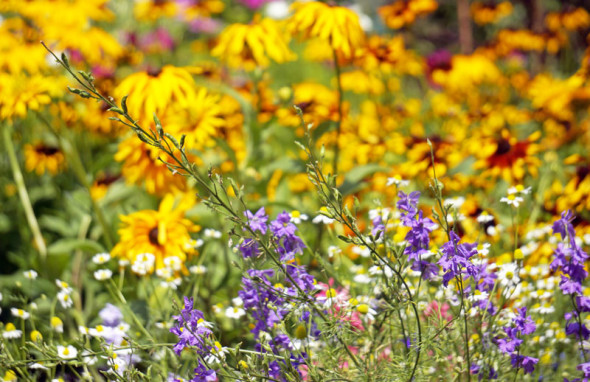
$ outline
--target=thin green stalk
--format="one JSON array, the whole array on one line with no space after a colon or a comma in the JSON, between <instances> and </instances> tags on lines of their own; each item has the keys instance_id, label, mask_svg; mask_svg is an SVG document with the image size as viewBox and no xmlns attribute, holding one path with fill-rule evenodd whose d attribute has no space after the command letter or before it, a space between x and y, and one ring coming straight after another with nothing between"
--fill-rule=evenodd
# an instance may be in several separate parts
<instances>
[{"instance_id":1,"label":"thin green stalk","mask_svg":"<svg viewBox=\"0 0 590 382\"><path fill-rule=\"evenodd\" d=\"M35 216L25 184L23 176L18 163L12 139L12 124L7 123L3 129L3 139L13 175L19 195L26 217L29 226L33 235L35 243L40 254L41 260L44 266L47 255L47 248L41 233L38 222Z\"/></svg>"},{"instance_id":2,"label":"thin green stalk","mask_svg":"<svg viewBox=\"0 0 590 382\"><path fill-rule=\"evenodd\" d=\"M337 54L335 50L336 49L332 49L334 65L336 77L338 96L338 119L336 123L336 139L334 152L333 165L333 173L335 176L338 172L338 164L340 147L339 146L339 141L341 133L341 128L343 117L343 91L341 79L341 69L338 60Z\"/></svg>"}]
</instances>

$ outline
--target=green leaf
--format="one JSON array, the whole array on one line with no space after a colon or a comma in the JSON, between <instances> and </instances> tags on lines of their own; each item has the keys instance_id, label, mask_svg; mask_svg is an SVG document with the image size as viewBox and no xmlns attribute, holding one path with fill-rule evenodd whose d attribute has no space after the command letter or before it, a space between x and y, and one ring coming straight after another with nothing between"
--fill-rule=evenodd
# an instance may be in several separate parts
<instances>
[{"instance_id":1,"label":"green leaf","mask_svg":"<svg viewBox=\"0 0 590 382\"><path fill-rule=\"evenodd\" d=\"M94 241L85 239L79 239L66 238L57 241L48 246L48 255L70 254L76 250L80 250L91 253L97 253L105 251L103 247L98 243Z\"/></svg>"},{"instance_id":2,"label":"green leaf","mask_svg":"<svg viewBox=\"0 0 590 382\"><path fill-rule=\"evenodd\" d=\"M71 236L76 234L75 228L70 225L67 221L60 217L47 215L44 215L39 218L39 223L42 228L55 232L65 237Z\"/></svg>"}]
</instances>

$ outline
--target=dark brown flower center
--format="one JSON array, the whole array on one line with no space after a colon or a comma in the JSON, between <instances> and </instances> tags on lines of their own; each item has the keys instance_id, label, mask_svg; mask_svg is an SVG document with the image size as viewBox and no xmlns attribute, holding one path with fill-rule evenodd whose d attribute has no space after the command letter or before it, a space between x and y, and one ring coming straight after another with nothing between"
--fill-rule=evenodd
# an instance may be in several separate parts
<instances>
[{"instance_id":1,"label":"dark brown flower center","mask_svg":"<svg viewBox=\"0 0 590 382\"><path fill-rule=\"evenodd\" d=\"M54 155L59 152L59 149L55 147L47 146L46 146L42 144L40 145L38 145L35 147L35 151L40 154L47 155L45 156L50 156Z\"/></svg>"},{"instance_id":2,"label":"dark brown flower center","mask_svg":"<svg viewBox=\"0 0 590 382\"><path fill-rule=\"evenodd\" d=\"M158 241L159 232L158 227L155 227L150 230L148 235L150 243L151 243L156 246L160 244Z\"/></svg>"}]
</instances>

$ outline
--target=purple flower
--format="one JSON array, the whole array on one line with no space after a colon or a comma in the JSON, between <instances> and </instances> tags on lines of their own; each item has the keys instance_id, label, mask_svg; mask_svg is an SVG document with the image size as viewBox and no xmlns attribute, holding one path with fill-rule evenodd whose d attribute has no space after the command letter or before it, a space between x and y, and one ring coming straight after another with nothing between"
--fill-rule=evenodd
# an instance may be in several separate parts
<instances>
[{"instance_id":1,"label":"purple flower","mask_svg":"<svg viewBox=\"0 0 590 382\"><path fill-rule=\"evenodd\" d=\"M403 191L398 191L398 197L399 199L396 204L397 208L402 212L402 221L405 225L409 226L410 225L405 223L408 222L415 216L418 211L417 208L417 204L420 196L420 192L416 191L406 195Z\"/></svg>"},{"instance_id":2,"label":"purple flower","mask_svg":"<svg viewBox=\"0 0 590 382\"><path fill-rule=\"evenodd\" d=\"M199 362L199 366L193 370L195 374L194 377L189 381L192 382L212 382L217 381L216 371L209 369L204 365Z\"/></svg>"},{"instance_id":3,"label":"purple flower","mask_svg":"<svg viewBox=\"0 0 590 382\"><path fill-rule=\"evenodd\" d=\"M193 298L184 297L184 303L185 303L180 315L173 317L177 322L176 326L170 329L170 332L174 334L178 337L178 342L173 349L179 356L183 349L189 346L196 347L198 353L205 355L209 353L210 348L205 343L205 338L209 337L212 333L208 327L202 324L204 320L204 316L202 312L193 308Z\"/></svg>"},{"instance_id":4,"label":"purple flower","mask_svg":"<svg viewBox=\"0 0 590 382\"><path fill-rule=\"evenodd\" d=\"M590 299L589 297L581 296L577 296L576 298L576 302L579 310L582 312L590 312Z\"/></svg>"},{"instance_id":5,"label":"purple flower","mask_svg":"<svg viewBox=\"0 0 590 382\"><path fill-rule=\"evenodd\" d=\"M287 237L294 236L297 228L291 221L291 216L286 212L284 211L277 216L276 220L272 221L270 225L271 230L274 236L279 238L283 237Z\"/></svg>"},{"instance_id":6,"label":"purple flower","mask_svg":"<svg viewBox=\"0 0 590 382\"><path fill-rule=\"evenodd\" d=\"M464 274L471 276L475 276L479 273L477 268L470 260L477 252L477 243L459 243L460 239L452 230L450 233L451 241L445 243L441 249L443 254L438 263L442 268L445 273L443 276L443 283L446 288L450 280L459 275Z\"/></svg>"},{"instance_id":7,"label":"purple flower","mask_svg":"<svg viewBox=\"0 0 590 382\"><path fill-rule=\"evenodd\" d=\"M584 373L584 377L590 377L590 362L588 362L580 364L577 366L577 370L579 370L583 372Z\"/></svg>"},{"instance_id":8,"label":"purple flower","mask_svg":"<svg viewBox=\"0 0 590 382\"><path fill-rule=\"evenodd\" d=\"M559 286L563 293L566 294L581 294L582 291L582 287L580 282L568 278L563 275L561 275L561 280Z\"/></svg>"},{"instance_id":9,"label":"purple flower","mask_svg":"<svg viewBox=\"0 0 590 382\"><path fill-rule=\"evenodd\" d=\"M522 335L526 335L531 334L536 330L536 325L533 321L530 315L526 317L527 309L528 308L524 307L522 308L518 308L517 311L519 314L513 319L513 323L516 330L520 332Z\"/></svg>"},{"instance_id":10,"label":"purple flower","mask_svg":"<svg viewBox=\"0 0 590 382\"><path fill-rule=\"evenodd\" d=\"M559 233L564 241L569 235L570 242L572 245L572 247L575 247L575 231L573 226L571 223L574 219L573 213L568 210L561 213L561 219L555 221L552 227L554 234Z\"/></svg>"},{"instance_id":11,"label":"purple flower","mask_svg":"<svg viewBox=\"0 0 590 382\"><path fill-rule=\"evenodd\" d=\"M241 253L244 258L249 258L258 256L259 252L259 249L258 244L256 240L250 238L246 238L238 247Z\"/></svg>"},{"instance_id":12,"label":"purple flower","mask_svg":"<svg viewBox=\"0 0 590 382\"><path fill-rule=\"evenodd\" d=\"M254 231L258 231L265 235L267 228L267 224L268 216L266 215L264 207L262 207L254 214L249 210L244 212L245 217L248 219L248 224L250 228Z\"/></svg>"},{"instance_id":13,"label":"purple flower","mask_svg":"<svg viewBox=\"0 0 590 382\"><path fill-rule=\"evenodd\" d=\"M511 355L511 362L513 367L519 368L523 367L525 374L529 374L533 372L536 365L540 359L516 354Z\"/></svg>"},{"instance_id":14,"label":"purple flower","mask_svg":"<svg viewBox=\"0 0 590 382\"><path fill-rule=\"evenodd\" d=\"M101 318L104 326L115 327L119 325L123 319L123 315L119 309L115 306L107 302L106 306L99 312L100 319Z\"/></svg>"}]
</instances>

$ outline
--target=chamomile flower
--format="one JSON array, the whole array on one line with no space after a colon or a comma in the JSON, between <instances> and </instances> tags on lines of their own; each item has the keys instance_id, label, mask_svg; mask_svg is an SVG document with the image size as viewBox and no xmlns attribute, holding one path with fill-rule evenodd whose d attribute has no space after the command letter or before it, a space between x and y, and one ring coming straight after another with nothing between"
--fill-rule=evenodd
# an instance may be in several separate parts
<instances>
[{"instance_id":1,"label":"chamomile flower","mask_svg":"<svg viewBox=\"0 0 590 382\"><path fill-rule=\"evenodd\" d=\"M308 220L308 216L305 214L303 214L296 210L294 210L289 214L290 216L290 221L295 224L299 224L303 221L307 221Z\"/></svg>"},{"instance_id":2,"label":"chamomile flower","mask_svg":"<svg viewBox=\"0 0 590 382\"><path fill-rule=\"evenodd\" d=\"M154 268L155 260L156 259L154 255L150 253L141 253L136 256L131 268L133 272L141 276L148 274L152 272Z\"/></svg>"},{"instance_id":3,"label":"chamomile flower","mask_svg":"<svg viewBox=\"0 0 590 382\"><path fill-rule=\"evenodd\" d=\"M94 272L94 278L99 281L104 281L110 279L112 276L112 271L108 269L100 269Z\"/></svg>"},{"instance_id":4,"label":"chamomile flower","mask_svg":"<svg viewBox=\"0 0 590 382\"><path fill-rule=\"evenodd\" d=\"M398 187L404 187L409 185L409 181L407 180L403 180L400 175L395 175L392 177L387 178L386 186L390 186L395 185Z\"/></svg>"},{"instance_id":5,"label":"chamomile flower","mask_svg":"<svg viewBox=\"0 0 590 382\"><path fill-rule=\"evenodd\" d=\"M222 236L221 232L213 229L205 229L203 233L206 238L214 239L218 239Z\"/></svg>"},{"instance_id":6,"label":"chamomile flower","mask_svg":"<svg viewBox=\"0 0 590 382\"><path fill-rule=\"evenodd\" d=\"M23 272L23 274L26 279L33 280L37 278L38 274L36 271L32 270L28 270L28 271Z\"/></svg>"},{"instance_id":7,"label":"chamomile flower","mask_svg":"<svg viewBox=\"0 0 590 382\"><path fill-rule=\"evenodd\" d=\"M518 208L519 206L524 200L522 197L516 196L516 194L510 194L506 197L502 197L499 201L515 207Z\"/></svg>"},{"instance_id":8,"label":"chamomile flower","mask_svg":"<svg viewBox=\"0 0 590 382\"><path fill-rule=\"evenodd\" d=\"M21 309L13 308L11 308L11 312L13 316L26 320L30 317L30 314L27 312Z\"/></svg>"},{"instance_id":9,"label":"chamomile flower","mask_svg":"<svg viewBox=\"0 0 590 382\"><path fill-rule=\"evenodd\" d=\"M516 284L520 281L518 267L517 263L513 262L501 265L497 275L501 286L505 287L510 286Z\"/></svg>"},{"instance_id":10,"label":"chamomile flower","mask_svg":"<svg viewBox=\"0 0 590 382\"><path fill-rule=\"evenodd\" d=\"M66 360L68 360L76 358L78 353L77 349L74 346L70 345L66 346L58 345L57 348L57 354L59 358Z\"/></svg>"},{"instance_id":11,"label":"chamomile flower","mask_svg":"<svg viewBox=\"0 0 590 382\"><path fill-rule=\"evenodd\" d=\"M328 257L331 258L342 253L342 251L339 247L335 246L329 246L328 249Z\"/></svg>"},{"instance_id":12,"label":"chamomile flower","mask_svg":"<svg viewBox=\"0 0 590 382\"><path fill-rule=\"evenodd\" d=\"M94 255L92 259L92 262L98 265L104 264L104 263L108 262L111 258L110 254L108 253L100 253L95 255Z\"/></svg>"},{"instance_id":13,"label":"chamomile flower","mask_svg":"<svg viewBox=\"0 0 590 382\"><path fill-rule=\"evenodd\" d=\"M54 331L55 330L58 333L63 333L63 322L59 317L55 316L53 316L50 320L50 325Z\"/></svg>"},{"instance_id":14,"label":"chamomile flower","mask_svg":"<svg viewBox=\"0 0 590 382\"><path fill-rule=\"evenodd\" d=\"M520 184L515 186L510 187L507 191L508 195L517 194L521 194L525 195L530 193L532 188L532 187L525 188L523 185Z\"/></svg>"},{"instance_id":15,"label":"chamomile flower","mask_svg":"<svg viewBox=\"0 0 590 382\"><path fill-rule=\"evenodd\" d=\"M180 271L182 267L182 260L177 256L167 256L169 257L165 257L163 261L165 266L173 271Z\"/></svg>"},{"instance_id":16,"label":"chamomile flower","mask_svg":"<svg viewBox=\"0 0 590 382\"><path fill-rule=\"evenodd\" d=\"M246 313L244 309L240 307L230 306L225 311L225 316L229 318L238 319L244 316L245 316Z\"/></svg>"},{"instance_id":17,"label":"chamomile flower","mask_svg":"<svg viewBox=\"0 0 590 382\"><path fill-rule=\"evenodd\" d=\"M486 211L483 211L476 219L478 223L483 224L491 222L495 221L494 220L494 216L490 214Z\"/></svg>"},{"instance_id":18,"label":"chamomile flower","mask_svg":"<svg viewBox=\"0 0 590 382\"><path fill-rule=\"evenodd\" d=\"M70 291L67 293L71 293L72 291L72 289L67 282L63 281L59 279L56 279L56 284L61 290L65 290Z\"/></svg>"},{"instance_id":19,"label":"chamomile flower","mask_svg":"<svg viewBox=\"0 0 590 382\"><path fill-rule=\"evenodd\" d=\"M333 219L328 216L327 217L328 212L327 208L323 206L320 209L320 214L319 214L311 221L315 224L320 224L318 223L327 224L331 224L335 221Z\"/></svg>"},{"instance_id":20,"label":"chamomile flower","mask_svg":"<svg viewBox=\"0 0 590 382\"><path fill-rule=\"evenodd\" d=\"M353 246L352 248L352 252L357 255L361 257L366 258L370 257L371 251L368 247L364 246Z\"/></svg>"},{"instance_id":21,"label":"chamomile flower","mask_svg":"<svg viewBox=\"0 0 590 382\"><path fill-rule=\"evenodd\" d=\"M17 329L16 328L13 323L8 322L5 326L4 332L2 334L3 338L8 339L16 339L21 337L22 335L22 331Z\"/></svg>"},{"instance_id":22,"label":"chamomile flower","mask_svg":"<svg viewBox=\"0 0 590 382\"><path fill-rule=\"evenodd\" d=\"M66 309L70 308L73 304L73 301L71 297L71 289L67 290L68 289L62 289L64 290L60 290L57 294L57 298L62 308Z\"/></svg>"}]
</instances>

